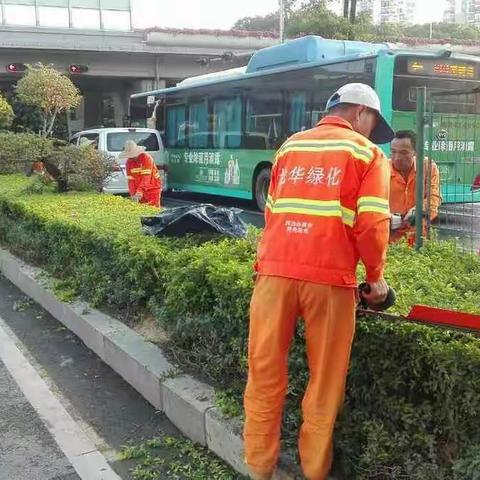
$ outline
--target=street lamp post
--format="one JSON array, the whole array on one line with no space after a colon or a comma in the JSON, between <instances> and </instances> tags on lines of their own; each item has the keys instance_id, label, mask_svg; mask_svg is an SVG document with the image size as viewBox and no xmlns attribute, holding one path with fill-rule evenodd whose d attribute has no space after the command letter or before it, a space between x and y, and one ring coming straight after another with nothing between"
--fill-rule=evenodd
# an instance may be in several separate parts
<instances>
[{"instance_id":1,"label":"street lamp post","mask_svg":"<svg viewBox=\"0 0 480 480\"><path fill-rule=\"evenodd\" d=\"M279 0L279 4L280 10L279 14L280 20L279 30L280 42L284 44L284 39L285 19L285 9L284 0Z\"/></svg>"},{"instance_id":2,"label":"street lamp post","mask_svg":"<svg viewBox=\"0 0 480 480\"><path fill-rule=\"evenodd\" d=\"M351 24L355 23L356 18L357 4L357 0L351 0L350 13L350 22Z\"/></svg>"}]
</instances>

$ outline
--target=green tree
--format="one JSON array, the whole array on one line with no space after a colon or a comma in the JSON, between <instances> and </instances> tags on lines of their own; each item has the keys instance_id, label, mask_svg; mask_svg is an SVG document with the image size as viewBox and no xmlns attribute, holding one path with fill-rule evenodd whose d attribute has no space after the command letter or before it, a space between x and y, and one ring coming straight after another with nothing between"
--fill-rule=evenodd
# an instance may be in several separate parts
<instances>
[{"instance_id":1,"label":"green tree","mask_svg":"<svg viewBox=\"0 0 480 480\"><path fill-rule=\"evenodd\" d=\"M11 106L6 99L2 96L0 96L0 129L6 129L11 126L14 118L14 114Z\"/></svg>"},{"instance_id":2,"label":"green tree","mask_svg":"<svg viewBox=\"0 0 480 480\"><path fill-rule=\"evenodd\" d=\"M478 40L480 37L480 28L471 25L440 22L432 24L432 39L440 39L460 41L465 40ZM430 24L424 24L422 25L415 25L404 27L403 32L405 37L410 37L429 38L430 34Z\"/></svg>"},{"instance_id":3,"label":"green tree","mask_svg":"<svg viewBox=\"0 0 480 480\"><path fill-rule=\"evenodd\" d=\"M245 17L240 19L235 23L233 28L235 29L252 31L273 32L278 32L279 18L278 13L273 13L265 16Z\"/></svg>"},{"instance_id":4,"label":"green tree","mask_svg":"<svg viewBox=\"0 0 480 480\"><path fill-rule=\"evenodd\" d=\"M326 2L313 0L303 5L300 9L294 11L289 18L286 29L287 35L293 37L302 35L313 34L322 36L326 38L341 39L348 38L350 30L350 22L342 16L337 15L329 9Z\"/></svg>"},{"instance_id":5,"label":"green tree","mask_svg":"<svg viewBox=\"0 0 480 480\"><path fill-rule=\"evenodd\" d=\"M343 15L337 15L328 8L332 0L305 0L301 3L295 0L286 2L286 30L287 36L292 37L308 34L313 34L336 39L351 39L376 42L391 42L402 41L412 38L430 39L430 24L416 25L407 26L398 24L373 24L372 18L365 13L358 14L355 23L351 24ZM432 39L437 40L447 40L453 43L460 43L464 41L480 41L480 28L469 25L439 22L432 25ZM279 16L277 11L265 16L249 17L242 18L236 22L235 28L251 30L278 32Z\"/></svg>"},{"instance_id":6,"label":"green tree","mask_svg":"<svg viewBox=\"0 0 480 480\"><path fill-rule=\"evenodd\" d=\"M239 19L232 28L237 29L253 31L261 31L278 33L279 27L279 10L263 16L247 17ZM289 20L297 11L302 10L305 6L309 6L312 4L327 4L333 0L310 0L301 2L298 0L284 0L286 24L289 25Z\"/></svg>"},{"instance_id":7,"label":"green tree","mask_svg":"<svg viewBox=\"0 0 480 480\"><path fill-rule=\"evenodd\" d=\"M34 133L38 133L41 131L42 121L39 110L37 107L26 105L19 100L17 95L10 93L7 97L12 107L14 115L14 119L10 129L11 130L17 133L29 132Z\"/></svg>"},{"instance_id":8,"label":"green tree","mask_svg":"<svg viewBox=\"0 0 480 480\"><path fill-rule=\"evenodd\" d=\"M41 129L42 136L46 137L50 136L55 126L55 122L59 114L63 113L68 109L77 107L80 102L81 97L79 91L67 76L62 74L51 66L39 64L33 66L29 66L26 75L17 83L16 92L19 100L26 105L37 107L39 110L42 122Z\"/></svg>"}]
</instances>

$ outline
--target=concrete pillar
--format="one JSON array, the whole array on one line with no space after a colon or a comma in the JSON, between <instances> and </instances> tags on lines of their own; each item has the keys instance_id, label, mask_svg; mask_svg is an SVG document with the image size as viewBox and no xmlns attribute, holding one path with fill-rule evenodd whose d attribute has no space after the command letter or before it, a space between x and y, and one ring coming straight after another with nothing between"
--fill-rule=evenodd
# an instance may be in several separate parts
<instances>
[{"instance_id":1,"label":"concrete pillar","mask_svg":"<svg viewBox=\"0 0 480 480\"><path fill-rule=\"evenodd\" d=\"M82 101L73 114L69 112L68 114L69 118L69 134L73 134L84 129L85 127L85 114L84 116L85 108L85 99L82 97Z\"/></svg>"},{"instance_id":2,"label":"concrete pillar","mask_svg":"<svg viewBox=\"0 0 480 480\"><path fill-rule=\"evenodd\" d=\"M124 118L128 113L128 105L127 92L125 88L120 90L112 93L114 109L115 125L117 127L123 127Z\"/></svg>"},{"instance_id":3,"label":"concrete pillar","mask_svg":"<svg viewBox=\"0 0 480 480\"><path fill-rule=\"evenodd\" d=\"M86 91L85 94L85 128L91 128L96 127L100 125L102 120L102 93L97 91Z\"/></svg>"},{"instance_id":4,"label":"concrete pillar","mask_svg":"<svg viewBox=\"0 0 480 480\"><path fill-rule=\"evenodd\" d=\"M164 79L158 79L157 82L155 89L162 89L166 88L166 80Z\"/></svg>"}]
</instances>

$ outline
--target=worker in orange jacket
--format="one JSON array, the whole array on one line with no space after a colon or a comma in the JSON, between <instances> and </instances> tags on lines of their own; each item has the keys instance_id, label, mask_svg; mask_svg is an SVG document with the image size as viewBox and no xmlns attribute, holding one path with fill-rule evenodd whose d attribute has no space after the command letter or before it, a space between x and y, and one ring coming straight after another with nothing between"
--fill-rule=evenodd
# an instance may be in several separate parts
<instances>
[{"instance_id":1,"label":"worker in orange jacket","mask_svg":"<svg viewBox=\"0 0 480 480\"><path fill-rule=\"evenodd\" d=\"M390 228L389 197L389 164L383 153L374 143L387 143L393 138L393 131L381 115L379 98L372 88L363 84L356 83L343 86L327 101L328 114L312 129L295 134L285 142L275 156L265 214L266 225L258 248L256 267L257 277L251 302L248 363L249 369L244 401L245 411L245 459L253 479L270 479L276 466L280 447L280 429L287 384L287 357L296 322L300 315L304 320L310 379L302 402L303 420L299 440L301 463L305 476L311 480L326 480L332 461L332 438L336 418L342 404L354 330L356 302L356 268L360 259L365 266L370 290L367 301L374 304L385 300L388 290L383 274Z\"/></svg>"},{"instance_id":2,"label":"worker in orange jacket","mask_svg":"<svg viewBox=\"0 0 480 480\"><path fill-rule=\"evenodd\" d=\"M396 133L391 145L390 209L392 214L392 228L389 242L396 242L405 237L410 245L415 244L416 228L414 224L416 200L416 135L414 131L404 130ZM435 162L431 162L426 159L424 173L425 182L423 208L424 212L429 212L430 220L435 220L438 216L438 212L441 202L439 169ZM428 170L431 164L430 187L430 193L428 187ZM424 235L426 235L426 222L424 222Z\"/></svg>"},{"instance_id":3,"label":"worker in orange jacket","mask_svg":"<svg viewBox=\"0 0 480 480\"><path fill-rule=\"evenodd\" d=\"M124 148L119 157L121 159L127 159L126 166L129 192L132 199L140 203L149 204L153 206L160 207L161 190L162 186L159 172L151 156L145 152L143 147L138 146L132 139L125 142Z\"/></svg>"}]
</instances>

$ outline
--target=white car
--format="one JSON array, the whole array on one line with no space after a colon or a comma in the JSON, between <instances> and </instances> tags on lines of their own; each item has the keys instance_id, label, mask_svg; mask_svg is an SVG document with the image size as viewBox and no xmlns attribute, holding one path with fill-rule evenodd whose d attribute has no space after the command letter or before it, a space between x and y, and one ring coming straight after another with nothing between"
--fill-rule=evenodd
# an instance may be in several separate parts
<instances>
[{"instance_id":1,"label":"white car","mask_svg":"<svg viewBox=\"0 0 480 480\"><path fill-rule=\"evenodd\" d=\"M98 128L79 132L72 136L70 143L74 145L81 145L83 139L93 142L96 148L110 156L115 158L117 166L112 177L106 183L103 189L105 193L119 194L128 193L128 181L126 175L126 160L120 160L118 157L124 146L126 140L133 140L140 146L145 147L146 152L151 155L159 171L162 181L162 188L165 192L167 188L167 168L163 145L161 137L158 131L154 129L142 128Z\"/></svg>"}]
</instances>

